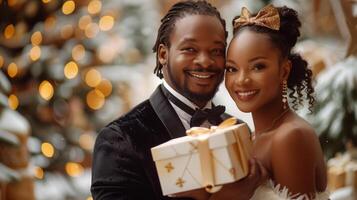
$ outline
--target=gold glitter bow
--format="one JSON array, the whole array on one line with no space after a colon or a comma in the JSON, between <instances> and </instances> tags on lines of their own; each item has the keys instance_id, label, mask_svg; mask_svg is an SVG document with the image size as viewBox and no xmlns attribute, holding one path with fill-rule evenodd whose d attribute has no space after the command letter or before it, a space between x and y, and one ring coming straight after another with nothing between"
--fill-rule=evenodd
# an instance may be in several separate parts
<instances>
[{"instance_id":1,"label":"gold glitter bow","mask_svg":"<svg viewBox=\"0 0 357 200\"><path fill-rule=\"evenodd\" d=\"M211 126L211 128L199 127L193 127L186 131L186 134L190 136L197 136L211 133L217 129L222 129L236 124L237 123L237 119L233 117L230 117L222 122L217 126Z\"/></svg>"},{"instance_id":2,"label":"gold glitter bow","mask_svg":"<svg viewBox=\"0 0 357 200\"><path fill-rule=\"evenodd\" d=\"M238 19L234 20L234 28L238 28L245 25L254 24L254 25L266 27L273 30L279 30L280 26L280 19L278 10L274 6L270 4L261 9L255 17L252 17L250 12L249 11L246 7L243 7L241 11L241 15Z\"/></svg>"}]
</instances>

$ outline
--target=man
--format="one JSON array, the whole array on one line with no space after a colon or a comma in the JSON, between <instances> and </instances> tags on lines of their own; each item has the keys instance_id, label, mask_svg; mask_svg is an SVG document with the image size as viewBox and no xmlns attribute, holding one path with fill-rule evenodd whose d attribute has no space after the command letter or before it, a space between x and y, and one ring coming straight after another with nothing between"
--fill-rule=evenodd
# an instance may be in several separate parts
<instances>
[{"instance_id":1,"label":"man","mask_svg":"<svg viewBox=\"0 0 357 200\"><path fill-rule=\"evenodd\" d=\"M98 137L94 148L92 185L91 189L94 199L171 199L162 195L160 184L150 149L171 139L184 136L186 130L193 126L205 126L216 125L228 117L221 106L214 106L211 100L223 78L225 65L225 57L226 39L225 22L220 16L219 12L206 1L188 1L175 4L161 21L156 43L153 49L157 56L157 65L154 72L165 81L155 91L150 98L134 108L130 112L109 124L101 132ZM198 190L177 195L181 197L175 199L189 199L184 197L191 197L195 199L207 199L211 197L218 199L228 199L232 197L243 199L249 198L261 180L259 165L253 163L251 173L245 180L224 186L222 190L212 195L202 190Z\"/></svg>"}]
</instances>

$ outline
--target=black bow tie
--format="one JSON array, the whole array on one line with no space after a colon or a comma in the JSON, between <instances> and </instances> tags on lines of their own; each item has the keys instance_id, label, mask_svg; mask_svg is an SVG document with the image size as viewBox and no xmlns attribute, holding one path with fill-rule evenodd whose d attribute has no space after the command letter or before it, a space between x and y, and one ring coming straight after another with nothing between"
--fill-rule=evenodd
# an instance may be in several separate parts
<instances>
[{"instance_id":1,"label":"black bow tie","mask_svg":"<svg viewBox=\"0 0 357 200\"><path fill-rule=\"evenodd\" d=\"M221 121L221 117L220 117L225 111L225 107L223 106L216 106L212 105L212 109L206 109L200 110L202 109L197 109L195 110L190 107L181 101L176 97L169 92L164 86L161 86L162 90L164 94L168 99L182 110L192 116L190 123L190 127L199 126L206 120L208 120L211 124L216 125L218 125Z\"/></svg>"},{"instance_id":2,"label":"black bow tie","mask_svg":"<svg viewBox=\"0 0 357 200\"><path fill-rule=\"evenodd\" d=\"M211 124L215 125L219 125L218 124L221 120L220 116L225 112L225 107L223 106L215 106L211 109L206 109L200 110L202 109L196 109L196 110L192 116L190 123L191 128L192 127L199 126L206 120L208 120Z\"/></svg>"}]
</instances>

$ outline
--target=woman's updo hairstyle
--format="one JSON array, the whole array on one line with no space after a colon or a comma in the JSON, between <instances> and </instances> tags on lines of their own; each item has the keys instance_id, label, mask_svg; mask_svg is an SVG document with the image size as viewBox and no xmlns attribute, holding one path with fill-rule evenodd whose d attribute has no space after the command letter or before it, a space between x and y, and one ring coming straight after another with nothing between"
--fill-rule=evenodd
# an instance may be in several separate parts
<instances>
[{"instance_id":1,"label":"woman's updo hairstyle","mask_svg":"<svg viewBox=\"0 0 357 200\"><path fill-rule=\"evenodd\" d=\"M241 16L237 16L232 20L233 28L233 33L235 38L242 31L247 29L254 32L258 33L267 34L272 42L280 51L283 59L287 58L291 61L292 65L291 71L287 82L289 90L289 97L292 98L293 108L295 111L299 105L302 105L303 99L303 91L307 92L306 93L306 98L309 104L309 109L311 112L315 100L313 96L314 90L312 86L312 71L308 67L308 63L297 53L292 52L292 50L295 45L300 34L299 28L301 27L301 23L298 17L297 12L293 9L284 6L282 7L277 7L280 19L280 26L279 30L275 30L262 26L252 23L246 25L235 27L235 21Z\"/></svg>"}]
</instances>

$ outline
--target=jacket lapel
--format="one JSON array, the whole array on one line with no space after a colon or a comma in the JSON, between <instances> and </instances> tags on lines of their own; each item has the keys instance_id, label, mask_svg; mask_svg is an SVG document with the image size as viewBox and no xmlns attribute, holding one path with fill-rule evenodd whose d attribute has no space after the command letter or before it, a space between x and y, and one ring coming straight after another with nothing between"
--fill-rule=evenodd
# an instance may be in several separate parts
<instances>
[{"instance_id":1,"label":"jacket lapel","mask_svg":"<svg viewBox=\"0 0 357 200\"><path fill-rule=\"evenodd\" d=\"M186 131L179 118L177 114L163 93L161 87L164 87L161 85L159 85L149 99L150 103L160 120L164 125L171 137L171 138L175 138L185 136L185 131Z\"/></svg>"}]
</instances>

